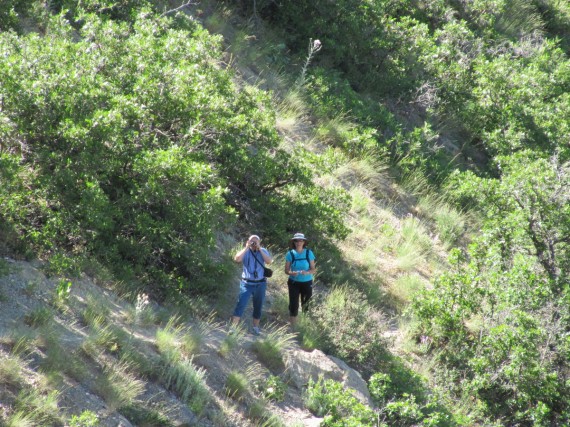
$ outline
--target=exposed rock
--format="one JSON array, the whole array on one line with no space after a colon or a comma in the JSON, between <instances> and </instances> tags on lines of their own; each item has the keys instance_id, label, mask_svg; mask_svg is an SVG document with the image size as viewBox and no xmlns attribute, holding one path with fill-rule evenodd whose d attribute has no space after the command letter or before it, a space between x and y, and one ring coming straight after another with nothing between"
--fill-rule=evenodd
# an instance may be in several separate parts
<instances>
[{"instance_id":1,"label":"exposed rock","mask_svg":"<svg viewBox=\"0 0 570 427\"><path fill-rule=\"evenodd\" d=\"M363 403L372 407L373 405L366 383L358 372L339 359L325 354L319 350L315 350L308 352L299 349L295 349L287 353L286 358L286 364L290 378L293 384L300 389L306 386L311 377L315 382L321 375L325 379L330 379L340 382L345 386L354 390L354 395Z\"/></svg>"},{"instance_id":2,"label":"exposed rock","mask_svg":"<svg viewBox=\"0 0 570 427\"><path fill-rule=\"evenodd\" d=\"M304 427L319 427L324 419L323 418L315 417L314 416L312 417L303 419L301 422L302 422Z\"/></svg>"}]
</instances>

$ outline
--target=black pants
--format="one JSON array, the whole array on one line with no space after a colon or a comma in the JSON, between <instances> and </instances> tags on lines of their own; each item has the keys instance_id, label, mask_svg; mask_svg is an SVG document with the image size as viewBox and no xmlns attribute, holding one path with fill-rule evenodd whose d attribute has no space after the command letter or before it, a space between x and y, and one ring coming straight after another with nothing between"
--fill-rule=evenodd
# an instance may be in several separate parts
<instances>
[{"instance_id":1,"label":"black pants","mask_svg":"<svg viewBox=\"0 0 570 427\"><path fill-rule=\"evenodd\" d=\"M299 305L299 296L301 296L301 300L302 308L303 312L306 312L308 308L308 303L312 295L312 286L313 282L312 280L304 282L296 282L289 278L288 282L289 300L289 308L290 316L295 317L298 315Z\"/></svg>"}]
</instances>

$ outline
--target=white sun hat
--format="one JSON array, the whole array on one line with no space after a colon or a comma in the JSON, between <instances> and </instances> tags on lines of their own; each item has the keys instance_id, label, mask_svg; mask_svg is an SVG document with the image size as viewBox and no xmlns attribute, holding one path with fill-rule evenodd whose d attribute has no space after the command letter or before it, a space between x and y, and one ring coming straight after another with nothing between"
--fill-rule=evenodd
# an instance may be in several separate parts
<instances>
[{"instance_id":1,"label":"white sun hat","mask_svg":"<svg viewBox=\"0 0 570 427\"><path fill-rule=\"evenodd\" d=\"M306 241L305 235L302 233L295 233L291 240L302 240Z\"/></svg>"}]
</instances>

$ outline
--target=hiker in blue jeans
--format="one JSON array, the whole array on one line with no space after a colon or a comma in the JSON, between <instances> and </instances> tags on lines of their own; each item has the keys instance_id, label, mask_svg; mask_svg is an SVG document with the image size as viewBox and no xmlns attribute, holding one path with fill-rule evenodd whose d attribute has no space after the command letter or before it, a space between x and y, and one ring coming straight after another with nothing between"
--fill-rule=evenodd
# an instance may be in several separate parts
<instances>
[{"instance_id":1,"label":"hiker in blue jeans","mask_svg":"<svg viewBox=\"0 0 570 427\"><path fill-rule=\"evenodd\" d=\"M242 262L243 268L240 283L240 291L235 309L232 318L232 327L237 326L251 297L253 301L253 332L256 336L260 334L260 326L259 326L266 290L267 280L264 276L264 266L272 263L273 260L268 250L261 246L261 239L256 235L251 235L247 241L245 247L236 254L234 258L234 262Z\"/></svg>"}]
</instances>

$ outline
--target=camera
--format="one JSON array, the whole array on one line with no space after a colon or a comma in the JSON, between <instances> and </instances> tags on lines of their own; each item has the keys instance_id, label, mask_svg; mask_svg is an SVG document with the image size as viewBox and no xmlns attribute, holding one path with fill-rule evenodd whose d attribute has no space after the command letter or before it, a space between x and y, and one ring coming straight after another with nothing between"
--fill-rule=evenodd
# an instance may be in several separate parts
<instances>
[{"instance_id":1,"label":"camera","mask_svg":"<svg viewBox=\"0 0 570 427\"><path fill-rule=\"evenodd\" d=\"M252 246L257 246L257 242L253 241L249 244Z\"/></svg>"}]
</instances>

